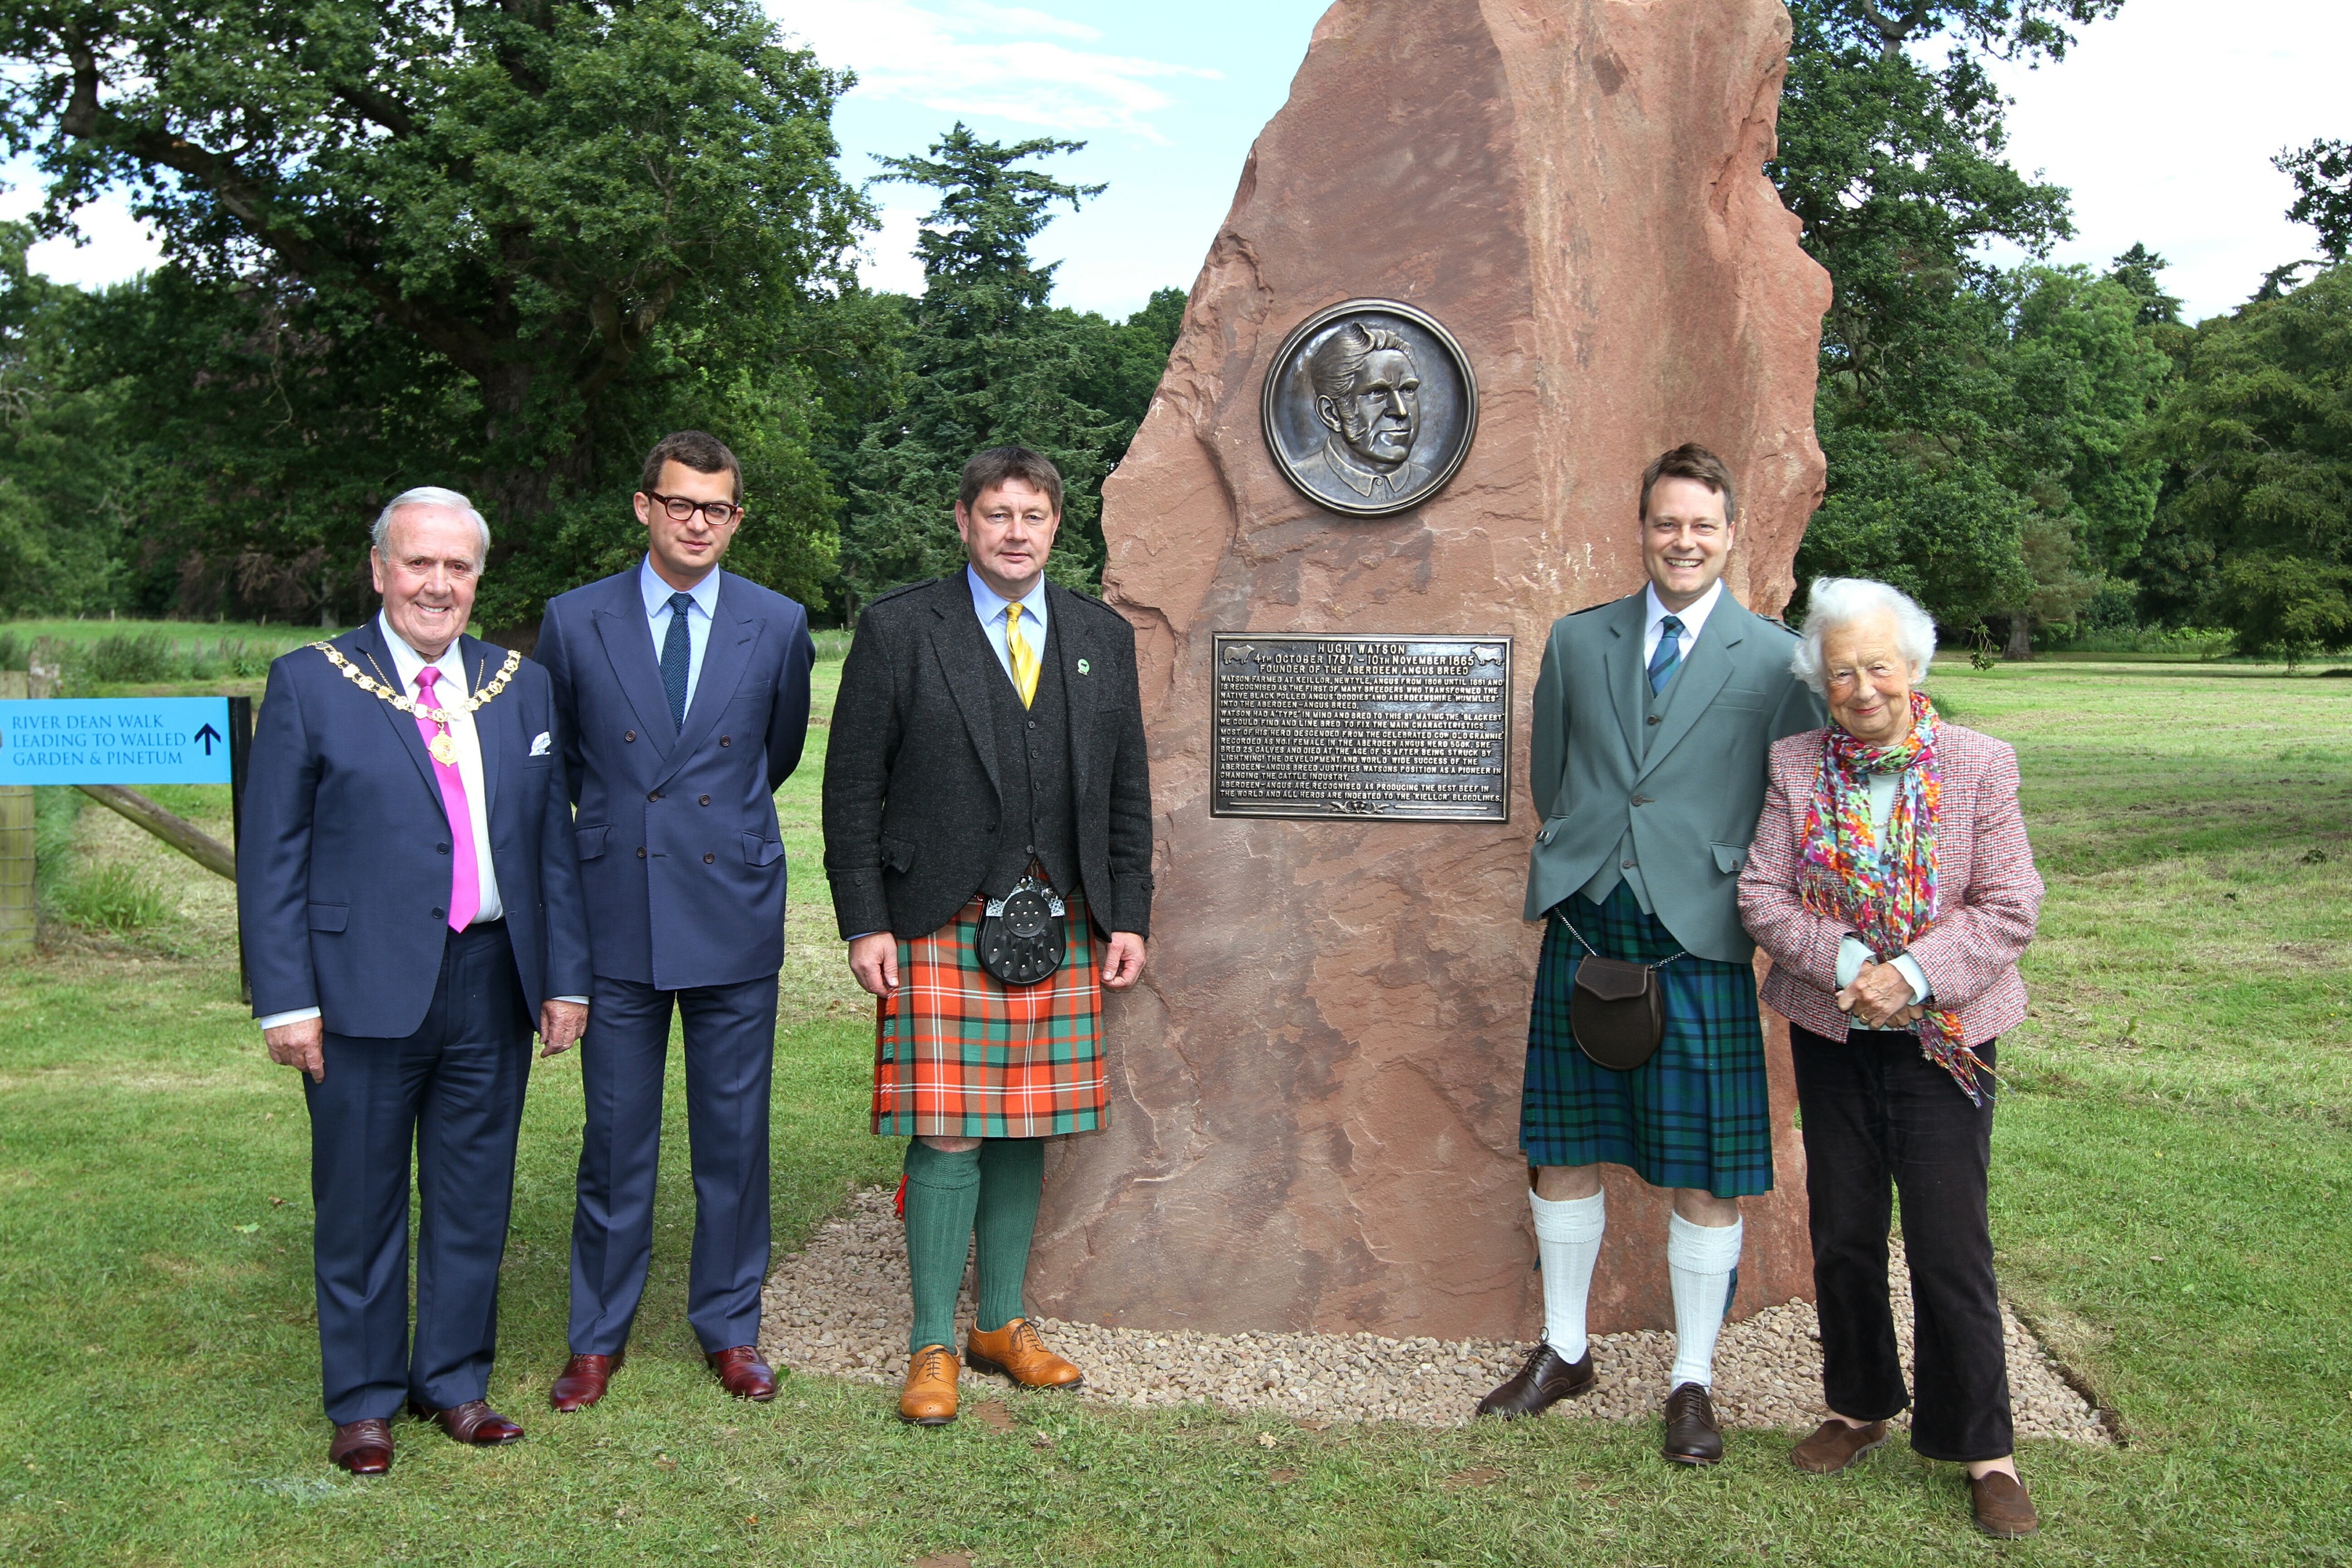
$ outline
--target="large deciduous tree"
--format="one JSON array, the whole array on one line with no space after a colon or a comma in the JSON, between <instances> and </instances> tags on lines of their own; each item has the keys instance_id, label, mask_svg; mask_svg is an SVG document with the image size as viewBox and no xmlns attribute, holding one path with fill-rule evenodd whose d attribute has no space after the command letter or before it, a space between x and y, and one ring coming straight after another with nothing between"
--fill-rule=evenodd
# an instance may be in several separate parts
<instances>
[{"instance_id":1,"label":"large deciduous tree","mask_svg":"<svg viewBox=\"0 0 2352 1568\"><path fill-rule=\"evenodd\" d=\"M830 567L833 497L808 450L819 393L806 362L833 331L814 321L851 282L847 255L866 209L835 173L829 111L845 79L790 47L757 6L740 0L515 0L453 6L419 0L225 0L198 11L160 2L63 6L0 0L0 50L16 63L0 101L0 135L35 157L50 182L39 225L52 233L102 188L128 187L176 268L216 294L207 309L248 309L264 337L290 327L314 367L334 357L322 333L381 334L401 345L391 359L439 409L433 446L387 456L378 485L456 481L485 503L509 561L487 583L486 619L528 620L536 595L617 559L628 539L619 499L643 447L674 423L705 423L743 452L751 488L742 563L805 595Z\"/></svg>"},{"instance_id":2,"label":"large deciduous tree","mask_svg":"<svg viewBox=\"0 0 2352 1568\"><path fill-rule=\"evenodd\" d=\"M78 614L111 609L119 589L116 552L129 510L132 472L115 437L122 401L117 387L85 384L77 372L76 340L83 335L82 294L28 271L25 255L33 235L23 224L0 224L0 616L37 612Z\"/></svg>"},{"instance_id":3,"label":"large deciduous tree","mask_svg":"<svg viewBox=\"0 0 2352 1568\"><path fill-rule=\"evenodd\" d=\"M2154 491L2147 463L2124 452L2124 427L2145 414L2162 360L2135 331L2143 303L2126 284L2042 268L2004 271L1986 258L1987 242L2004 241L2036 255L2070 232L2064 190L2024 178L2005 162L2004 101L1987 62L2062 59L2077 27L2115 13L2122 0L1791 0L1794 34L1776 160L1767 168L1835 285L1822 339L1818 426L1830 463L1827 495L1799 554L1799 577L1859 572L1904 584L1955 630L2006 617L2019 648L2030 625L2068 620L2146 530ZM2122 259L2153 277L2152 258L2137 250Z\"/></svg>"},{"instance_id":4,"label":"large deciduous tree","mask_svg":"<svg viewBox=\"0 0 2352 1568\"><path fill-rule=\"evenodd\" d=\"M2176 467L2142 583L2158 609L2172 619L2207 618L2232 628L2246 651L2295 655L2352 647L2352 264L2324 271L2307 284L2202 324L2187 351L2184 381L2152 434Z\"/></svg>"},{"instance_id":5,"label":"large deciduous tree","mask_svg":"<svg viewBox=\"0 0 2352 1568\"><path fill-rule=\"evenodd\" d=\"M2352 142L2323 139L2281 153L2273 161L2275 166L2291 176L2298 194L2287 215L2292 221L2309 225L2318 232L2323 251L2332 262L2340 265L2352 260Z\"/></svg>"}]
</instances>

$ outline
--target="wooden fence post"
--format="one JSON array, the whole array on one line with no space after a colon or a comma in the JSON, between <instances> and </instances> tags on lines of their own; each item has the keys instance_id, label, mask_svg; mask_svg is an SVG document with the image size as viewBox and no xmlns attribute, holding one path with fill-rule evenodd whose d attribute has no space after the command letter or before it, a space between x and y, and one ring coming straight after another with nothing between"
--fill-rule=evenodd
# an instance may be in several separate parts
<instances>
[{"instance_id":1,"label":"wooden fence post","mask_svg":"<svg viewBox=\"0 0 2352 1568\"><path fill-rule=\"evenodd\" d=\"M37 930L37 895L36 880L36 796L32 785L0 785L0 957L28 952L35 944ZM24 700L31 695L28 674L19 671L0 671L0 699Z\"/></svg>"}]
</instances>

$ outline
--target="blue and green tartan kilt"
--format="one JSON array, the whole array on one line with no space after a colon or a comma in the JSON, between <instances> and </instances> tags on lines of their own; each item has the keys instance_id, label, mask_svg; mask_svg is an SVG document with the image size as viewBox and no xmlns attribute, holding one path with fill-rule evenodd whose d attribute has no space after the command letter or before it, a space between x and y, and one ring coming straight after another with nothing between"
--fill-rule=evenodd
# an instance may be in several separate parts
<instances>
[{"instance_id":1,"label":"blue and green tartan kilt","mask_svg":"<svg viewBox=\"0 0 2352 1568\"><path fill-rule=\"evenodd\" d=\"M1685 955L1659 971L1666 1021L1660 1047L1648 1062L1626 1073L1599 1067L1574 1042L1569 1013L1580 948L1557 912L1549 918L1533 994L1523 1102L1521 1145L1531 1166L1577 1166L1602 1163L1626 1165L1654 1186L1700 1188L1725 1198L1769 1192L1773 1184L1769 1091L1757 993L1751 966ZM1621 881L1601 906L1577 895L1565 902L1568 917L1603 956L1654 963L1680 948L1656 917L1643 913L1628 886Z\"/></svg>"}]
</instances>

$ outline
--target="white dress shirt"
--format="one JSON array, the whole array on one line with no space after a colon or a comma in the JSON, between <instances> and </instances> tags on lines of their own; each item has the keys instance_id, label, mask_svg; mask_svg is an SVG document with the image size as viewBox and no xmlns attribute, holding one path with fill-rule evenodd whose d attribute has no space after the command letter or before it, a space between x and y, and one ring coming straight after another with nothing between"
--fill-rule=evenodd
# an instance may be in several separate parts
<instances>
[{"instance_id":1,"label":"white dress shirt","mask_svg":"<svg viewBox=\"0 0 2352 1568\"><path fill-rule=\"evenodd\" d=\"M1892 773L1873 773L1867 782L1873 826L1883 831L1890 816L1901 775ZM1842 941L1835 973L1840 989L1851 984L1873 955L1867 944L1855 935L1846 935ZM1895 955L1888 962L1911 984L1913 1005L1924 1004L1931 994L1923 970L1906 952Z\"/></svg>"},{"instance_id":2,"label":"white dress shirt","mask_svg":"<svg viewBox=\"0 0 2352 1568\"><path fill-rule=\"evenodd\" d=\"M1681 611L1669 611L1661 602L1653 584L1645 587L1646 616L1642 665L1646 671L1663 636L1663 620L1671 614L1681 623L1678 658L1686 661L1705 624L1724 591L1719 577L1697 601Z\"/></svg>"},{"instance_id":3,"label":"white dress shirt","mask_svg":"<svg viewBox=\"0 0 2352 1568\"><path fill-rule=\"evenodd\" d=\"M674 593L688 592L693 602L687 612L689 653L684 709L689 711L703 665L719 595L720 574L715 567L690 589L676 589L654 570L649 554L640 563L639 584L646 611L657 668L673 613L668 601Z\"/></svg>"},{"instance_id":4,"label":"white dress shirt","mask_svg":"<svg viewBox=\"0 0 2352 1568\"><path fill-rule=\"evenodd\" d=\"M458 703L473 690L461 657L461 642L456 638L431 666L442 673L435 693L442 700L435 705L450 713L449 731L457 752L457 765L466 797L478 878L479 905L473 921L481 923L503 919L504 911L492 859L488 823L487 795L478 733L472 714L449 704ZM428 662L404 640L380 611L376 624L394 660L391 673L405 695L421 700L424 696L416 679ZM259 1017L257 1026L265 1029L322 1016L313 1007ZM414 724L414 716L403 713L400 721Z\"/></svg>"},{"instance_id":5,"label":"white dress shirt","mask_svg":"<svg viewBox=\"0 0 2352 1568\"><path fill-rule=\"evenodd\" d=\"M967 564L967 579L976 614L992 647L1008 677L1016 679L1008 644L1006 606L1012 603L989 587L974 568ZM1023 613L1018 634L1042 667L1042 651L1046 634L1047 613L1043 574L1019 601Z\"/></svg>"}]
</instances>

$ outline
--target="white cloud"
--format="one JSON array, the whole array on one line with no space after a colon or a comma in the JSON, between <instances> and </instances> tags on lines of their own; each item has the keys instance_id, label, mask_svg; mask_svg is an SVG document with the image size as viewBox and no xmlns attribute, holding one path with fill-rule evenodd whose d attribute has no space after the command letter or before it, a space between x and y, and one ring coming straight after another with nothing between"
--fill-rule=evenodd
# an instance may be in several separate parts
<instances>
[{"instance_id":1,"label":"white cloud","mask_svg":"<svg viewBox=\"0 0 2352 1568\"><path fill-rule=\"evenodd\" d=\"M58 281L93 289L128 279L160 264L163 250L154 235L132 216L126 195L111 193L79 209L74 216L82 245L69 236L38 242L27 250L28 268ZM0 219L24 220L42 205L44 184L37 171L20 162L0 170L7 187L0 193Z\"/></svg>"},{"instance_id":2,"label":"white cloud","mask_svg":"<svg viewBox=\"0 0 2352 1568\"><path fill-rule=\"evenodd\" d=\"M954 0L950 9L982 23L1007 31L1042 33L1091 42L1101 39L1101 30L1086 24L1066 20L1027 7L1002 7L971 0Z\"/></svg>"},{"instance_id":3,"label":"white cloud","mask_svg":"<svg viewBox=\"0 0 2352 1568\"><path fill-rule=\"evenodd\" d=\"M904 0L770 0L771 13L783 27L805 40L825 65L853 68L860 79L855 92L908 101L939 113L996 119L1053 133L1118 132L1164 145L1169 140L1151 119L1177 102L1160 84L1172 78L1222 79L1215 70L1081 48L1035 37L1044 34L1084 43L1099 39L1099 30L1031 9L997 7L972 0L936 0L932 6Z\"/></svg>"},{"instance_id":4,"label":"white cloud","mask_svg":"<svg viewBox=\"0 0 2352 1568\"><path fill-rule=\"evenodd\" d=\"M2189 320L2226 311L2250 297L2268 269L2315 253L2315 236L2283 216L2295 193L2268 160L2281 149L2343 132L2341 61L2352 49L2352 10L2338 0L2238 0L2222 26L2210 0L2131 0L2114 19L2088 26L2065 60L2032 70L1997 67L1996 79L2015 98L2009 157L2014 167L2071 188L2077 238L2058 247L2055 259L2100 266L2135 242L2145 243L2172 263L2162 282L2184 300Z\"/></svg>"},{"instance_id":5,"label":"white cloud","mask_svg":"<svg viewBox=\"0 0 2352 1568\"><path fill-rule=\"evenodd\" d=\"M886 205L878 205L879 231L868 237L862 247L863 257L858 268L860 281L870 290L920 295L926 284L921 263L914 249L921 225L922 208Z\"/></svg>"}]
</instances>

